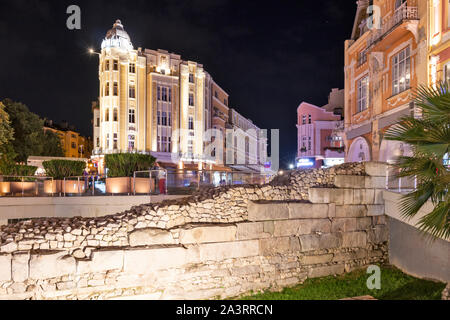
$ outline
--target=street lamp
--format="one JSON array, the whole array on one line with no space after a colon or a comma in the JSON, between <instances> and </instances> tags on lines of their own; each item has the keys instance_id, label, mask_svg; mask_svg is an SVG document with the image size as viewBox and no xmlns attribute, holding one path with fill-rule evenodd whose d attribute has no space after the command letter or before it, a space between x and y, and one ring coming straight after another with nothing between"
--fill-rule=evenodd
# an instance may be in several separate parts
<instances>
[{"instance_id":1,"label":"street lamp","mask_svg":"<svg viewBox=\"0 0 450 320\"><path fill-rule=\"evenodd\" d=\"M94 52L96 51L92 48L88 48L90 49L88 50L91 55L93 54L97 54L97 55L101 56L101 54L97 52Z\"/></svg>"},{"instance_id":2,"label":"street lamp","mask_svg":"<svg viewBox=\"0 0 450 320\"><path fill-rule=\"evenodd\" d=\"M289 167L290 170L293 170L294 168L294 164L290 164Z\"/></svg>"}]
</instances>

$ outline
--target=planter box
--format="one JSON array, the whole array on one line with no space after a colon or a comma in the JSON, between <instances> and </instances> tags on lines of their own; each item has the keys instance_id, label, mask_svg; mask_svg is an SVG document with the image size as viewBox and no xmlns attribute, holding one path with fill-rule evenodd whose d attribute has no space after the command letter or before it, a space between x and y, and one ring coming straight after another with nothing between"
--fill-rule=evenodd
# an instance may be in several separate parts
<instances>
[{"instance_id":1,"label":"planter box","mask_svg":"<svg viewBox=\"0 0 450 320\"><path fill-rule=\"evenodd\" d=\"M133 179L131 179L131 184L132 182L131 188L131 192L133 192L134 194L134 189L135 187L135 192L137 194L147 194L153 192L155 189L155 181L153 177L151 180L148 178L135 178L134 186L133 183Z\"/></svg>"},{"instance_id":2,"label":"planter box","mask_svg":"<svg viewBox=\"0 0 450 320\"><path fill-rule=\"evenodd\" d=\"M11 193L16 194L23 193L21 192L28 194L32 193L35 194L36 192L36 183L34 182L12 182L10 183Z\"/></svg>"},{"instance_id":3,"label":"planter box","mask_svg":"<svg viewBox=\"0 0 450 320\"><path fill-rule=\"evenodd\" d=\"M121 194L134 193L134 187L133 178L129 177L119 177L115 178L106 178L106 193L117 194ZM135 181L136 194L142 194L149 193L155 189L155 182L153 178L150 184L150 179L146 178L136 178Z\"/></svg>"},{"instance_id":4,"label":"planter box","mask_svg":"<svg viewBox=\"0 0 450 320\"><path fill-rule=\"evenodd\" d=\"M9 194L11 191L11 187L10 182L0 182L0 195Z\"/></svg>"},{"instance_id":5,"label":"planter box","mask_svg":"<svg viewBox=\"0 0 450 320\"><path fill-rule=\"evenodd\" d=\"M62 180L58 180L61 184L61 192L63 193L76 194L80 194L85 192L85 183L84 179L80 179L80 181L74 180L66 180L65 182Z\"/></svg>"},{"instance_id":6,"label":"planter box","mask_svg":"<svg viewBox=\"0 0 450 320\"><path fill-rule=\"evenodd\" d=\"M62 192L62 181L60 180L45 180L44 183L44 192L47 194L57 193Z\"/></svg>"}]
</instances>

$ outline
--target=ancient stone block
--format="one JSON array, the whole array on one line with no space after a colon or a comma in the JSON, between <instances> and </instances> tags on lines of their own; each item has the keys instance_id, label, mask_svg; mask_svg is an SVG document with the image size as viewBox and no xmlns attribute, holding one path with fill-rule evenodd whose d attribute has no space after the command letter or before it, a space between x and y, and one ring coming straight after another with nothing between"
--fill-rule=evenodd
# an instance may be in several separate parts
<instances>
[{"instance_id":1,"label":"ancient stone block","mask_svg":"<svg viewBox=\"0 0 450 320\"><path fill-rule=\"evenodd\" d=\"M384 205L384 195L383 197L384 190L382 189L375 189L375 194L374 203L372 204L379 205Z\"/></svg>"},{"instance_id":2,"label":"ancient stone block","mask_svg":"<svg viewBox=\"0 0 450 320\"><path fill-rule=\"evenodd\" d=\"M249 223L238 223L237 226L236 239L239 240L251 240L270 237L271 235L270 233L266 232L265 233L264 226L266 222L251 222Z\"/></svg>"},{"instance_id":3,"label":"ancient stone block","mask_svg":"<svg viewBox=\"0 0 450 320\"><path fill-rule=\"evenodd\" d=\"M10 281L11 279L12 274L11 269L11 261L12 259L10 254L6 254L8 255L0 255L0 282L3 281Z\"/></svg>"},{"instance_id":4,"label":"ancient stone block","mask_svg":"<svg viewBox=\"0 0 450 320\"><path fill-rule=\"evenodd\" d=\"M339 264L335 265L325 266L316 267L312 267L310 268L308 273L308 277L312 278L329 276L330 275L343 274L345 270L344 265L345 264Z\"/></svg>"},{"instance_id":5,"label":"ancient stone block","mask_svg":"<svg viewBox=\"0 0 450 320\"><path fill-rule=\"evenodd\" d=\"M356 189L365 187L365 177L363 176L343 175L336 175L334 179L334 185L338 187L339 188L356 188Z\"/></svg>"},{"instance_id":6,"label":"ancient stone block","mask_svg":"<svg viewBox=\"0 0 450 320\"><path fill-rule=\"evenodd\" d=\"M385 225L376 225L375 227L368 231L368 241L371 243L379 244L388 241L389 237L389 231L387 226Z\"/></svg>"},{"instance_id":7,"label":"ancient stone block","mask_svg":"<svg viewBox=\"0 0 450 320\"><path fill-rule=\"evenodd\" d=\"M335 253L333 258L332 261L335 262L344 262L349 261L366 258L367 256L367 250L365 249L359 248L354 251L348 252L341 252Z\"/></svg>"},{"instance_id":8,"label":"ancient stone block","mask_svg":"<svg viewBox=\"0 0 450 320\"><path fill-rule=\"evenodd\" d=\"M381 189L385 188L386 184L386 178L384 177L366 176L365 179L365 188L377 189Z\"/></svg>"},{"instance_id":9,"label":"ancient stone block","mask_svg":"<svg viewBox=\"0 0 450 320\"><path fill-rule=\"evenodd\" d=\"M328 217L329 206L326 204L320 204L298 203L289 203L288 208L289 206L289 219L296 219L319 218L324 218Z\"/></svg>"},{"instance_id":10,"label":"ancient stone block","mask_svg":"<svg viewBox=\"0 0 450 320\"><path fill-rule=\"evenodd\" d=\"M263 255L282 254L290 251L290 238L288 237L278 237L274 238L270 238L264 239L259 240L259 250L260 248L259 254Z\"/></svg>"},{"instance_id":11,"label":"ancient stone block","mask_svg":"<svg viewBox=\"0 0 450 320\"><path fill-rule=\"evenodd\" d=\"M342 205L344 206L338 205L340 206L336 206L336 218L340 218L361 217L365 217L367 214L367 207L364 205Z\"/></svg>"},{"instance_id":12,"label":"ancient stone block","mask_svg":"<svg viewBox=\"0 0 450 320\"><path fill-rule=\"evenodd\" d=\"M364 162L365 169L365 173L370 176L375 177L385 177L387 168L388 167L386 163L376 162Z\"/></svg>"},{"instance_id":13,"label":"ancient stone block","mask_svg":"<svg viewBox=\"0 0 450 320\"><path fill-rule=\"evenodd\" d=\"M361 231L357 231L355 232L346 232L342 234L343 239L342 246L343 247L365 247L367 243L367 236L366 232Z\"/></svg>"},{"instance_id":14,"label":"ancient stone block","mask_svg":"<svg viewBox=\"0 0 450 320\"><path fill-rule=\"evenodd\" d=\"M255 256L259 254L260 241L261 242L269 239L263 239L261 240L256 240L240 241L219 243L203 244L199 246L200 255L201 261L207 261L211 260L216 261L221 261L225 259L247 257Z\"/></svg>"},{"instance_id":15,"label":"ancient stone block","mask_svg":"<svg viewBox=\"0 0 450 320\"><path fill-rule=\"evenodd\" d=\"M311 251L319 249L320 236L315 234L313 235L303 235L299 237L301 247L301 251L304 252Z\"/></svg>"},{"instance_id":16,"label":"ancient stone block","mask_svg":"<svg viewBox=\"0 0 450 320\"><path fill-rule=\"evenodd\" d=\"M385 214L385 206L383 205L368 205L367 208L368 210L367 215L370 216L381 216Z\"/></svg>"},{"instance_id":17,"label":"ancient stone block","mask_svg":"<svg viewBox=\"0 0 450 320\"><path fill-rule=\"evenodd\" d=\"M187 249L179 247L173 248L160 248L154 249L132 250L128 250L124 251L124 272L130 274L148 274L157 270L180 267L188 263L192 263L199 262L199 255L198 248L191 247Z\"/></svg>"},{"instance_id":18,"label":"ancient stone block","mask_svg":"<svg viewBox=\"0 0 450 320\"><path fill-rule=\"evenodd\" d=\"M310 265L327 263L331 261L333 257L333 254L325 254L323 255L319 255L303 256L301 259L301 263L304 265Z\"/></svg>"},{"instance_id":19,"label":"ancient stone block","mask_svg":"<svg viewBox=\"0 0 450 320\"><path fill-rule=\"evenodd\" d=\"M58 253L31 255L29 264L30 268L29 278L38 280L39 279L44 279L60 277L64 275L75 273L76 267L76 263L74 257L68 256L66 252L56 252Z\"/></svg>"},{"instance_id":20,"label":"ancient stone block","mask_svg":"<svg viewBox=\"0 0 450 320\"><path fill-rule=\"evenodd\" d=\"M13 254L12 259L12 280L15 282L22 282L28 279L29 273L29 260L30 256L28 252L21 252Z\"/></svg>"},{"instance_id":21,"label":"ancient stone block","mask_svg":"<svg viewBox=\"0 0 450 320\"><path fill-rule=\"evenodd\" d=\"M319 239L319 245L318 249L327 249L340 247L342 244L342 237L340 233L333 233L329 234L322 234Z\"/></svg>"},{"instance_id":22,"label":"ancient stone block","mask_svg":"<svg viewBox=\"0 0 450 320\"><path fill-rule=\"evenodd\" d=\"M355 189L354 192L353 204L370 204L374 203L374 189Z\"/></svg>"},{"instance_id":23,"label":"ancient stone block","mask_svg":"<svg viewBox=\"0 0 450 320\"><path fill-rule=\"evenodd\" d=\"M345 232L352 231L356 230L356 219L358 218L335 218L334 220L333 218L331 232Z\"/></svg>"},{"instance_id":24,"label":"ancient stone block","mask_svg":"<svg viewBox=\"0 0 450 320\"><path fill-rule=\"evenodd\" d=\"M164 230L158 229L154 229L148 228L150 229L139 229L134 231L129 234L129 238L130 246L134 247L137 246L144 246L164 244L174 244L176 243L172 236L171 232Z\"/></svg>"},{"instance_id":25,"label":"ancient stone block","mask_svg":"<svg viewBox=\"0 0 450 320\"><path fill-rule=\"evenodd\" d=\"M289 209L287 203L258 203L249 201L248 206L248 221L257 221L278 220L284 220L289 218Z\"/></svg>"},{"instance_id":26,"label":"ancient stone block","mask_svg":"<svg viewBox=\"0 0 450 320\"><path fill-rule=\"evenodd\" d=\"M219 226L211 226L209 227L200 227L184 230L185 229L180 230L179 238L179 242L183 244L200 243L206 243L221 242L234 241L236 238L236 226L227 226L223 227Z\"/></svg>"},{"instance_id":27,"label":"ancient stone block","mask_svg":"<svg viewBox=\"0 0 450 320\"><path fill-rule=\"evenodd\" d=\"M327 188L309 188L308 191L309 197L309 201L315 204L327 204L332 203L335 197L334 195L337 189Z\"/></svg>"},{"instance_id":28,"label":"ancient stone block","mask_svg":"<svg viewBox=\"0 0 450 320\"><path fill-rule=\"evenodd\" d=\"M90 261L85 260L81 260L77 261L77 273L80 274L90 273L103 272L111 270L121 270L123 266L124 254L122 250L107 250L103 251L96 251L92 252Z\"/></svg>"}]
</instances>

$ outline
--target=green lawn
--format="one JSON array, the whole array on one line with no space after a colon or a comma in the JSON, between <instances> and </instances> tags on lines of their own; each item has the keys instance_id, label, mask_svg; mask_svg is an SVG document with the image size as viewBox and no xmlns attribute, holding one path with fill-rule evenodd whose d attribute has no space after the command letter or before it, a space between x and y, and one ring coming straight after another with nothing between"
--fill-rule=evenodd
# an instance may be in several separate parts
<instances>
[{"instance_id":1,"label":"green lawn","mask_svg":"<svg viewBox=\"0 0 450 320\"><path fill-rule=\"evenodd\" d=\"M284 289L282 292L267 292L242 298L242 300L334 300L352 297L370 295L377 299L384 300L440 300L442 292L446 285L442 283L418 279L405 274L395 268L388 266L381 267L381 290L369 290L366 285L367 278L371 275L366 273L366 269L339 276L331 276L322 278L308 279L301 285L291 288Z\"/></svg>"}]
</instances>

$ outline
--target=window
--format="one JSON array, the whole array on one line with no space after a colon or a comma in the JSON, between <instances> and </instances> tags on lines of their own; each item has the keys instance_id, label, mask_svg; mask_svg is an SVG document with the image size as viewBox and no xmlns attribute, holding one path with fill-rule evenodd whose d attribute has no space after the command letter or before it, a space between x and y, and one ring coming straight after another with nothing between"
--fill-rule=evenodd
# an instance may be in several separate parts
<instances>
[{"instance_id":1,"label":"window","mask_svg":"<svg viewBox=\"0 0 450 320\"><path fill-rule=\"evenodd\" d=\"M109 141L110 136L109 133L107 133L106 138L106 148L109 149L110 145L110 139Z\"/></svg>"},{"instance_id":2,"label":"window","mask_svg":"<svg viewBox=\"0 0 450 320\"><path fill-rule=\"evenodd\" d=\"M368 108L368 100L367 96L368 90L368 75L357 81L357 112L360 112Z\"/></svg>"},{"instance_id":3,"label":"window","mask_svg":"<svg viewBox=\"0 0 450 320\"><path fill-rule=\"evenodd\" d=\"M194 106L194 96L191 92L189 95L189 106Z\"/></svg>"},{"instance_id":4,"label":"window","mask_svg":"<svg viewBox=\"0 0 450 320\"><path fill-rule=\"evenodd\" d=\"M114 96L118 96L118 83L116 82L114 82L113 87L113 94Z\"/></svg>"},{"instance_id":5,"label":"window","mask_svg":"<svg viewBox=\"0 0 450 320\"><path fill-rule=\"evenodd\" d=\"M189 75L189 81L190 83L194 83L194 76L191 72Z\"/></svg>"},{"instance_id":6,"label":"window","mask_svg":"<svg viewBox=\"0 0 450 320\"><path fill-rule=\"evenodd\" d=\"M167 126L167 112L163 111L162 114L161 124L164 126Z\"/></svg>"},{"instance_id":7,"label":"window","mask_svg":"<svg viewBox=\"0 0 450 320\"><path fill-rule=\"evenodd\" d=\"M136 95L135 85L130 85L129 90L129 97L133 99L137 96Z\"/></svg>"},{"instance_id":8,"label":"window","mask_svg":"<svg viewBox=\"0 0 450 320\"><path fill-rule=\"evenodd\" d=\"M113 69L114 71L118 71L118 60L114 60L113 63Z\"/></svg>"},{"instance_id":9,"label":"window","mask_svg":"<svg viewBox=\"0 0 450 320\"><path fill-rule=\"evenodd\" d=\"M157 88L157 100L161 100L161 88L159 85Z\"/></svg>"},{"instance_id":10,"label":"window","mask_svg":"<svg viewBox=\"0 0 450 320\"><path fill-rule=\"evenodd\" d=\"M100 139L98 136L96 139L96 146L97 148L100 147Z\"/></svg>"},{"instance_id":11,"label":"window","mask_svg":"<svg viewBox=\"0 0 450 320\"><path fill-rule=\"evenodd\" d=\"M228 103L227 99L224 99L224 105L226 105L227 107Z\"/></svg>"},{"instance_id":12,"label":"window","mask_svg":"<svg viewBox=\"0 0 450 320\"><path fill-rule=\"evenodd\" d=\"M76 143L74 142L71 143L71 148L76 149Z\"/></svg>"},{"instance_id":13,"label":"window","mask_svg":"<svg viewBox=\"0 0 450 320\"><path fill-rule=\"evenodd\" d=\"M169 88L163 87L162 88L162 101L166 101L168 100L168 96L167 91L168 91L167 89Z\"/></svg>"},{"instance_id":14,"label":"window","mask_svg":"<svg viewBox=\"0 0 450 320\"><path fill-rule=\"evenodd\" d=\"M110 94L110 87L109 82L106 83L105 92L105 96L109 96Z\"/></svg>"},{"instance_id":15,"label":"window","mask_svg":"<svg viewBox=\"0 0 450 320\"><path fill-rule=\"evenodd\" d=\"M130 124L135 124L135 110L133 109L129 109L129 119L128 119Z\"/></svg>"},{"instance_id":16,"label":"window","mask_svg":"<svg viewBox=\"0 0 450 320\"><path fill-rule=\"evenodd\" d=\"M98 116L96 119L96 127L99 127L100 125L100 119Z\"/></svg>"},{"instance_id":17,"label":"window","mask_svg":"<svg viewBox=\"0 0 450 320\"><path fill-rule=\"evenodd\" d=\"M194 130L194 121L192 116L189 116L189 130Z\"/></svg>"},{"instance_id":18,"label":"window","mask_svg":"<svg viewBox=\"0 0 450 320\"><path fill-rule=\"evenodd\" d=\"M105 121L108 122L109 122L109 108L107 108L105 112Z\"/></svg>"},{"instance_id":19,"label":"window","mask_svg":"<svg viewBox=\"0 0 450 320\"><path fill-rule=\"evenodd\" d=\"M403 50L393 57L393 68L392 75L393 79L392 88L392 95L398 94L410 88L410 80L411 76L410 67L411 69L410 62L410 48L408 47Z\"/></svg>"},{"instance_id":20,"label":"window","mask_svg":"<svg viewBox=\"0 0 450 320\"><path fill-rule=\"evenodd\" d=\"M302 115L302 125L305 125L306 123L306 115Z\"/></svg>"},{"instance_id":21,"label":"window","mask_svg":"<svg viewBox=\"0 0 450 320\"><path fill-rule=\"evenodd\" d=\"M133 135L129 135L128 138L128 146L129 150L134 150L135 146L135 136Z\"/></svg>"},{"instance_id":22,"label":"window","mask_svg":"<svg viewBox=\"0 0 450 320\"><path fill-rule=\"evenodd\" d=\"M108 71L110 70L110 62L111 61L107 60L105 62L105 70Z\"/></svg>"},{"instance_id":23,"label":"window","mask_svg":"<svg viewBox=\"0 0 450 320\"><path fill-rule=\"evenodd\" d=\"M113 121L116 122L118 121L118 112L117 108L114 108L113 111Z\"/></svg>"},{"instance_id":24,"label":"window","mask_svg":"<svg viewBox=\"0 0 450 320\"><path fill-rule=\"evenodd\" d=\"M444 74L443 81L446 82L450 82L450 63L449 63L444 66Z\"/></svg>"},{"instance_id":25,"label":"window","mask_svg":"<svg viewBox=\"0 0 450 320\"><path fill-rule=\"evenodd\" d=\"M118 142L117 133L114 133L113 138L113 148L115 151L118 147Z\"/></svg>"},{"instance_id":26,"label":"window","mask_svg":"<svg viewBox=\"0 0 450 320\"><path fill-rule=\"evenodd\" d=\"M311 137L308 137L308 151L311 150L312 143L311 142Z\"/></svg>"},{"instance_id":27,"label":"window","mask_svg":"<svg viewBox=\"0 0 450 320\"><path fill-rule=\"evenodd\" d=\"M168 90L169 94L168 97L168 101L171 102L172 100L172 90L170 87Z\"/></svg>"},{"instance_id":28,"label":"window","mask_svg":"<svg viewBox=\"0 0 450 320\"><path fill-rule=\"evenodd\" d=\"M312 119L311 115L308 115L308 124L311 124L312 123Z\"/></svg>"},{"instance_id":29,"label":"window","mask_svg":"<svg viewBox=\"0 0 450 320\"><path fill-rule=\"evenodd\" d=\"M358 66L360 66L366 62L367 62L367 49L362 50L359 54L358 52Z\"/></svg>"},{"instance_id":30,"label":"window","mask_svg":"<svg viewBox=\"0 0 450 320\"><path fill-rule=\"evenodd\" d=\"M159 111L157 111L157 125L161 125L161 112Z\"/></svg>"},{"instance_id":31,"label":"window","mask_svg":"<svg viewBox=\"0 0 450 320\"><path fill-rule=\"evenodd\" d=\"M134 63L130 63L129 68L129 73L135 74L133 73L137 72L135 70L135 65Z\"/></svg>"}]
</instances>

